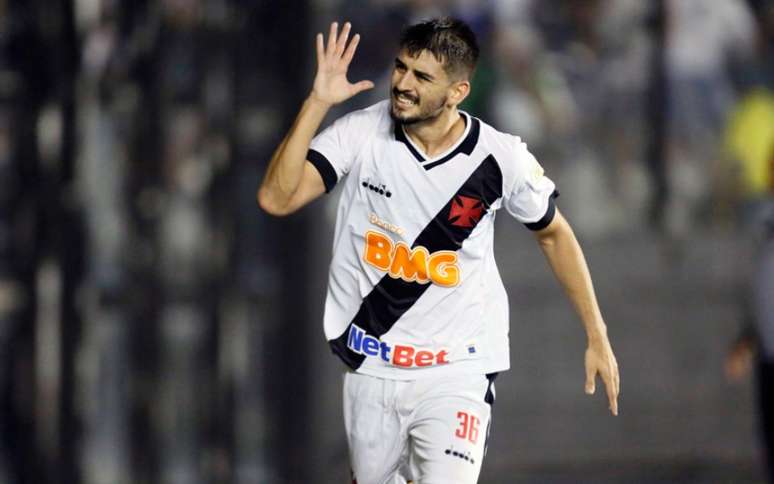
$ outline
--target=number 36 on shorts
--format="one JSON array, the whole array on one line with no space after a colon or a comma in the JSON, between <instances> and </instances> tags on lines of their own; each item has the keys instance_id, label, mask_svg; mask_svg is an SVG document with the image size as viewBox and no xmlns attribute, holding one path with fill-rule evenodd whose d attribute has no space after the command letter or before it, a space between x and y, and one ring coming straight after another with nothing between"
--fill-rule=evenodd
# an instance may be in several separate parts
<instances>
[{"instance_id":1,"label":"number 36 on shorts","mask_svg":"<svg viewBox=\"0 0 774 484\"><path fill-rule=\"evenodd\" d=\"M459 424L455 432L455 436L461 439L467 440L473 444L476 444L479 436L479 428L481 421L477 416L471 413L463 411L457 411L457 417Z\"/></svg>"}]
</instances>

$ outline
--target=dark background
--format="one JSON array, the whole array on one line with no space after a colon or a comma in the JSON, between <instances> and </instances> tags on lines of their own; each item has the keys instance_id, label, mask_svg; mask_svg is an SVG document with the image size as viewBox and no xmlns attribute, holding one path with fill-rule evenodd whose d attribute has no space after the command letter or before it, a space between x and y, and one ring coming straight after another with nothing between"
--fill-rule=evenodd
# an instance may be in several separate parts
<instances>
[{"instance_id":1,"label":"dark background","mask_svg":"<svg viewBox=\"0 0 774 484\"><path fill-rule=\"evenodd\" d=\"M756 207L770 197L774 177L765 171L773 150L772 49L774 6L765 0L484 0L329 0L0 0L0 483L348 483L347 451L340 408L341 363L326 349L321 320L337 194L331 194L288 218L274 219L259 211L254 196L270 157L311 87L315 34L334 20L350 20L363 39L350 72L350 80L372 79L378 87L338 107L331 117L385 98L400 27L418 20L451 13L472 24L484 52L465 109L500 129L522 136L561 190L559 202L585 249L622 374L619 417L610 417L600 383L595 397L584 396L583 332L528 231L504 214L498 221L497 256L511 303L512 370L499 376L491 440L481 483L674 482L764 482L753 387L748 377L732 383L723 372L726 353L745 323L743 304L753 251Z\"/></svg>"}]
</instances>

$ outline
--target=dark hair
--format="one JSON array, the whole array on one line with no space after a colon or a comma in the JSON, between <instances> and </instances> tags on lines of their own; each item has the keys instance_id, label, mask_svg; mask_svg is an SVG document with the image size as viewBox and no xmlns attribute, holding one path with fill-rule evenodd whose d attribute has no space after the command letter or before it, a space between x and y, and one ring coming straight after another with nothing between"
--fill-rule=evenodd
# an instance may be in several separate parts
<instances>
[{"instance_id":1,"label":"dark hair","mask_svg":"<svg viewBox=\"0 0 774 484\"><path fill-rule=\"evenodd\" d=\"M422 50L428 50L439 62L443 63L446 71L451 77L460 77L471 78L479 55L479 49L475 35L468 25L462 21L448 17L444 17L423 22L407 27L403 32L400 39L400 48L406 50L410 56L414 57L420 54Z\"/></svg>"}]
</instances>

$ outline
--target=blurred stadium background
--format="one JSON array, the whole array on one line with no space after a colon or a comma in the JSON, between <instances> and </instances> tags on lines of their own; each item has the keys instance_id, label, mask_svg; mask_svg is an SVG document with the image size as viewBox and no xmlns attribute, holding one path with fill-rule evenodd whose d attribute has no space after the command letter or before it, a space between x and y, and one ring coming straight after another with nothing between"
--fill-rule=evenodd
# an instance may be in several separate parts
<instances>
[{"instance_id":1,"label":"blurred stadium background","mask_svg":"<svg viewBox=\"0 0 774 484\"><path fill-rule=\"evenodd\" d=\"M287 219L273 219L258 210L254 195L271 152L286 131L311 84L314 62L313 37L333 20L350 20L363 38L349 78L375 80L377 88L341 106L336 115L384 98L400 27L420 19L451 13L471 23L481 40L483 56L466 110L499 128L522 136L563 192L558 204L573 224L586 251L623 376L619 418L609 417L600 387L594 398L583 395L583 333L529 234L507 216L498 221L497 253L512 305L512 370L499 377L490 448L481 483L732 483L765 481L753 385L749 377L733 383L724 375L724 358L745 323L744 299L753 256L756 211L772 194L774 7L768 0L285 0L0 0L0 483L344 483L349 477L340 406L341 363L330 355L322 335L321 318L336 194Z\"/></svg>"}]
</instances>

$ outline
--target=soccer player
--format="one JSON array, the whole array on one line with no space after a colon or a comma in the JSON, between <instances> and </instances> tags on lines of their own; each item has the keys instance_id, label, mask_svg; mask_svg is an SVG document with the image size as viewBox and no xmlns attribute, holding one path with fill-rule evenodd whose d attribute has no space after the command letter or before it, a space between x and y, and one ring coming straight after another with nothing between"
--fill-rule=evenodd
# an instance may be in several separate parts
<instances>
[{"instance_id":1,"label":"soccer player","mask_svg":"<svg viewBox=\"0 0 774 484\"><path fill-rule=\"evenodd\" d=\"M519 137L502 133L457 107L468 96L479 51L473 31L461 21L445 18L417 24L404 30L394 63L389 99L342 117L314 136L329 108L373 87L372 81L349 82L346 75L359 41L358 34L349 39L351 26L332 24L328 38L316 35L317 71L312 90L289 132L274 153L258 193L259 206L277 217L292 213L340 183L344 183L338 209L323 326L331 348L349 368L344 379L344 417L354 481L362 484L408 481L424 484L476 483L481 467L494 399L493 376L509 368L507 297L493 257L494 216L501 207L532 231L584 325L589 342L585 355L586 393L593 393L597 373L605 383L611 412L617 415L618 369L584 258L572 230L555 205L556 188Z\"/></svg>"}]
</instances>

